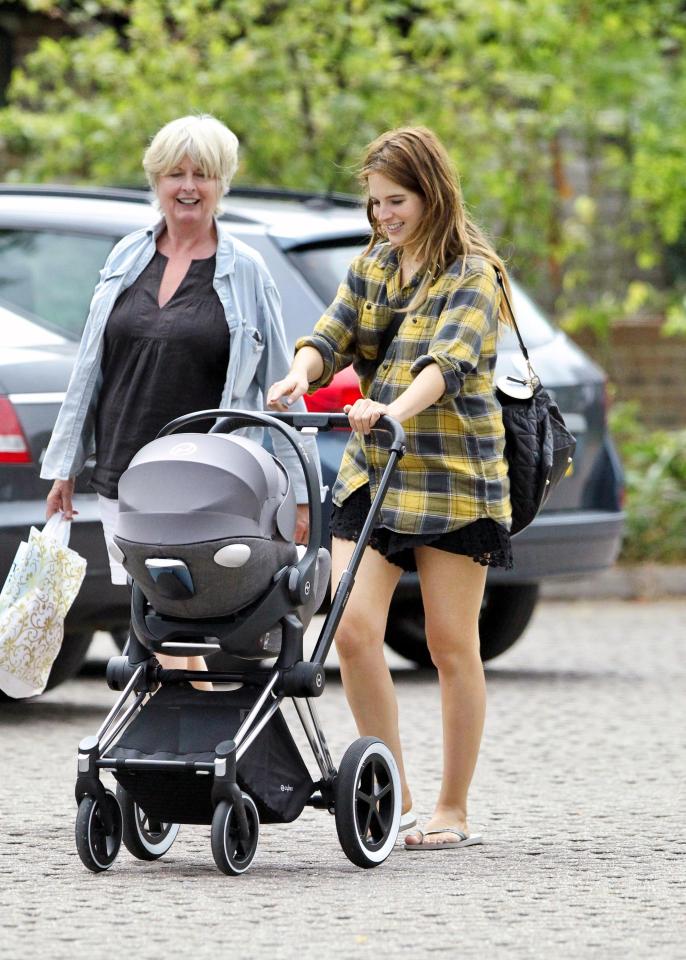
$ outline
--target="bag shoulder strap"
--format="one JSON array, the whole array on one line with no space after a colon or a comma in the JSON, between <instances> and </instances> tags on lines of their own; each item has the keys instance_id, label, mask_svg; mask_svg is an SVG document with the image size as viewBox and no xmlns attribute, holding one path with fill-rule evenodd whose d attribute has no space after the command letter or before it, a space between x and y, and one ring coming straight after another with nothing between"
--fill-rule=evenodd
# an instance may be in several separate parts
<instances>
[{"instance_id":1,"label":"bag shoulder strap","mask_svg":"<svg viewBox=\"0 0 686 960\"><path fill-rule=\"evenodd\" d=\"M513 325L519 344L521 351L529 364L529 356L528 351L525 345L517 324L513 308L504 284L501 271L496 267L494 267L496 273L498 284L500 285L501 291L507 305L508 309Z\"/></svg>"},{"instance_id":2,"label":"bag shoulder strap","mask_svg":"<svg viewBox=\"0 0 686 960\"><path fill-rule=\"evenodd\" d=\"M528 351L521 335L510 299L507 293L503 280L501 272L497 267L494 267L499 285L507 306L513 325L521 351L525 359L529 373L530 381L532 384L536 382L541 383L532 367Z\"/></svg>"},{"instance_id":3,"label":"bag shoulder strap","mask_svg":"<svg viewBox=\"0 0 686 960\"><path fill-rule=\"evenodd\" d=\"M395 313L392 320L384 331L379 343L379 346L376 358L371 363L371 369L374 375L385 358L391 343L396 335L404 318L405 314L401 313Z\"/></svg>"}]
</instances>

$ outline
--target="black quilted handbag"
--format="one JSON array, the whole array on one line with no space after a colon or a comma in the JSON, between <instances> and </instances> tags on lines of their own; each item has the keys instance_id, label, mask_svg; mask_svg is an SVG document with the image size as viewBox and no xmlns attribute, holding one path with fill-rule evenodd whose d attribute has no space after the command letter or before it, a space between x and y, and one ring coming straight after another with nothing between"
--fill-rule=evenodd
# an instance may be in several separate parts
<instances>
[{"instance_id":1,"label":"black quilted handbag","mask_svg":"<svg viewBox=\"0 0 686 960\"><path fill-rule=\"evenodd\" d=\"M516 534L530 524L555 487L570 468L577 441L567 428L557 405L541 384L530 363L528 352L520 334L511 304L504 286L500 272L496 272L529 373L528 379L520 380L510 377L499 378L496 388L496 395L502 407L502 414L505 431L505 454L508 464L512 518L511 535Z\"/></svg>"}]
</instances>

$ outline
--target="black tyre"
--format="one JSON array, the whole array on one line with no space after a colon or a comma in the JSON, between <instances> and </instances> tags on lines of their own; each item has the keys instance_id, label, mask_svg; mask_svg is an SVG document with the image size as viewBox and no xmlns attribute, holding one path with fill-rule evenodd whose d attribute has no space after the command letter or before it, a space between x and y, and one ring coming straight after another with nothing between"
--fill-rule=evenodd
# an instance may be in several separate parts
<instances>
[{"instance_id":1,"label":"black tyre","mask_svg":"<svg viewBox=\"0 0 686 960\"><path fill-rule=\"evenodd\" d=\"M60 650L53 664L47 683L46 690L53 688L75 676L85 661L93 636L92 631L81 632L66 632Z\"/></svg>"},{"instance_id":2,"label":"black tyre","mask_svg":"<svg viewBox=\"0 0 686 960\"><path fill-rule=\"evenodd\" d=\"M487 589L482 607L479 624L482 661L486 662L505 652L521 637L529 623L537 603L539 592L539 583L530 584L499 584Z\"/></svg>"},{"instance_id":3,"label":"black tyre","mask_svg":"<svg viewBox=\"0 0 686 960\"><path fill-rule=\"evenodd\" d=\"M363 737L353 742L344 754L335 783L335 819L338 836L342 849L350 861L361 868L377 867L388 857L394 846L398 833L401 809L401 793L399 773L396 762L389 748L381 741L373 737Z\"/></svg>"},{"instance_id":4,"label":"black tyre","mask_svg":"<svg viewBox=\"0 0 686 960\"><path fill-rule=\"evenodd\" d=\"M122 816L116 797L110 790L105 790L105 797L114 826L113 832L108 836L103 820L99 802L91 796L85 797L79 802L75 830L76 847L81 860L88 869L96 873L105 871L112 865L119 851L122 839Z\"/></svg>"},{"instance_id":5,"label":"black tyre","mask_svg":"<svg viewBox=\"0 0 686 960\"><path fill-rule=\"evenodd\" d=\"M140 860L153 861L163 856L171 847L179 831L179 824L162 822L148 816L121 785L118 785L116 794L121 810L123 826L123 842L130 854Z\"/></svg>"},{"instance_id":6,"label":"black tyre","mask_svg":"<svg viewBox=\"0 0 686 960\"><path fill-rule=\"evenodd\" d=\"M511 647L523 633L531 618L538 599L539 585L535 584L497 584L486 588L479 621L481 658L484 662L495 658ZM385 640L391 649L422 667L431 667L432 663L426 642L422 601L418 593L414 596L404 593L395 596L390 608Z\"/></svg>"},{"instance_id":7,"label":"black tyre","mask_svg":"<svg viewBox=\"0 0 686 960\"><path fill-rule=\"evenodd\" d=\"M241 839L237 815L233 803L222 801L215 808L211 829L211 845L213 857L219 870L228 876L236 876L245 873L253 861L257 848L259 836L259 817L254 801L246 794L242 794L249 828L249 837L247 841Z\"/></svg>"}]
</instances>

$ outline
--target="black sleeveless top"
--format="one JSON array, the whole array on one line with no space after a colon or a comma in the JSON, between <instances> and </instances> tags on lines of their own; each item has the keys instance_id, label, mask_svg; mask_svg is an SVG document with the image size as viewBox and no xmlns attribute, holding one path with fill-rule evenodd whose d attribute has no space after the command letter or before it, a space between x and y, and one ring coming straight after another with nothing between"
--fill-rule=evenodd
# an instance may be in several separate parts
<instances>
[{"instance_id":1,"label":"black sleeveless top","mask_svg":"<svg viewBox=\"0 0 686 960\"><path fill-rule=\"evenodd\" d=\"M215 269L215 257L192 261L186 275L170 300L161 308L158 304L158 293L167 258L157 251L150 263L136 281L119 296L107 321L102 366L103 381L96 412L96 464L91 481L92 488L106 497L116 498L119 478L136 452L155 437L160 429L172 419L197 410L213 408L219 405L225 382L229 358L229 331L222 304L212 285ZM192 425L193 432L208 429L209 423Z\"/></svg>"}]
</instances>

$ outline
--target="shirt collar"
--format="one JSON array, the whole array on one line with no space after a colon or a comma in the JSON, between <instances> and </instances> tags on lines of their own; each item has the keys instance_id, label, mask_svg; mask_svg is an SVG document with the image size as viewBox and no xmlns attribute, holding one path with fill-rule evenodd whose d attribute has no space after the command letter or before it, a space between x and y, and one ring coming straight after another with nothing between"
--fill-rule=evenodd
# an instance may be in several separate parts
<instances>
[{"instance_id":1,"label":"shirt collar","mask_svg":"<svg viewBox=\"0 0 686 960\"><path fill-rule=\"evenodd\" d=\"M215 216L214 221L218 239L216 255L216 265L215 276L221 276L234 273L236 257L235 244L230 234ZM166 218L162 217L148 228L146 232L151 241L156 242L166 226Z\"/></svg>"},{"instance_id":2,"label":"shirt collar","mask_svg":"<svg viewBox=\"0 0 686 960\"><path fill-rule=\"evenodd\" d=\"M399 258L397 250L386 242L384 245L387 249L382 249L379 259L380 263L383 268L387 279L388 279L397 271L399 264Z\"/></svg>"}]
</instances>

